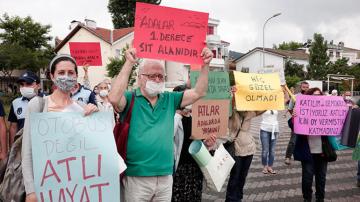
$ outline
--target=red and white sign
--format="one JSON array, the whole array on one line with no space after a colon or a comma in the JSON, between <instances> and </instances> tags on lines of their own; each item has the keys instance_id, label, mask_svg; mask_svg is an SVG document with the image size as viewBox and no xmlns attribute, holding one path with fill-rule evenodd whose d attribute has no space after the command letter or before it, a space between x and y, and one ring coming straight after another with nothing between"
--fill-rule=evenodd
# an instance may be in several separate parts
<instances>
[{"instance_id":1,"label":"red and white sign","mask_svg":"<svg viewBox=\"0 0 360 202\"><path fill-rule=\"evenodd\" d=\"M100 43L98 42L69 42L70 52L71 56L75 59L78 66L90 65L91 66L102 66L102 60Z\"/></svg>"},{"instance_id":2,"label":"red and white sign","mask_svg":"<svg viewBox=\"0 0 360 202\"><path fill-rule=\"evenodd\" d=\"M134 47L136 48L138 57L168 60L192 64L203 64L203 61L200 55L205 45L206 35L208 23L208 13L197 12L143 3L136 2L136 5L134 43Z\"/></svg>"}]
</instances>

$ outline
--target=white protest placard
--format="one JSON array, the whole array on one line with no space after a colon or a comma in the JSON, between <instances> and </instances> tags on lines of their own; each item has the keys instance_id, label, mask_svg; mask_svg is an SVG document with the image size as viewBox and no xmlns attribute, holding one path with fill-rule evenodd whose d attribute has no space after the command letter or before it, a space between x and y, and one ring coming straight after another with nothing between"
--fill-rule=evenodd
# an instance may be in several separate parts
<instances>
[{"instance_id":1,"label":"white protest placard","mask_svg":"<svg viewBox=\"0 0 360 202\"><path fill-rule=\"evenodd\" d=\"M119 185L120 163L112 131L113 125L113 114L110 113L100 112L85 117L80 113L51 113L31 113L30 118L33 164L35 189L39 201L43 202L54 201L101 201L105 202L114 201L120 201L120 183Z\"/></svg>"}]
</instances>

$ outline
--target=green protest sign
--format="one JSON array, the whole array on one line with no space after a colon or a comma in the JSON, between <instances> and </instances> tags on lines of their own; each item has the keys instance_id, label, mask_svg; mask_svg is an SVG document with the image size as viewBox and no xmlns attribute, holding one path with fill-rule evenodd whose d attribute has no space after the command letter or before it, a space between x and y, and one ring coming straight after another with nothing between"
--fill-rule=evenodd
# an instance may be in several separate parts
<instances>
[{"instance_id":1,"label":"green protest sign","mask_svg":"<svg viewBox=\"0 0 360 202\"><path fill-rule=\"evenodd\" d=\"M230 91L229 74L226 72L209 72L208 85L208 89L206 97L203 98L205 99L230 99ZM197 71L192 71L190 72L190 76L191 84L192 88L195 87L196 82L201 72Z\"/></svg>"}]
</instances>

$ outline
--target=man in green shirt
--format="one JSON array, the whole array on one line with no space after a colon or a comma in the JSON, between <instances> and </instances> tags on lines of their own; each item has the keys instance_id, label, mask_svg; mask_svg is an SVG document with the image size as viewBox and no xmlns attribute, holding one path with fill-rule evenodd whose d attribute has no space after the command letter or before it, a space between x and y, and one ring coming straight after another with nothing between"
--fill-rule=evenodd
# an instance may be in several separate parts
<instances>
[{"instance_id":1,"label":"man in green shirt","mask_svg":"<svg viewBox=\"0 0 360 202\"><path fill-rule=\"evenodd\" d=\"M194 88L181 92L164 92L165 84L165 72L164 67L159 61L153 60L145 60L139 69L138 80L138 88L133 92L126 92L129 77L132 67L137 62L136 54L136 50L132 48L125 52L126 60L121 71L114 82L109 97L110 102L113 104L115 109L124 115L127 111L129 107L133 93L135 93L135 98L130 125L127 147L127 156L126 160L127 168L122 184L124 188L125 201L171 201L172 187L172 178L174 162L173 144L174 121L174 117L176 110L192 104L206 95L208 84L208 67L213 55L209 48L204 48L201 55L204 62L197 83Z\"/></svg>"}]
</instances>

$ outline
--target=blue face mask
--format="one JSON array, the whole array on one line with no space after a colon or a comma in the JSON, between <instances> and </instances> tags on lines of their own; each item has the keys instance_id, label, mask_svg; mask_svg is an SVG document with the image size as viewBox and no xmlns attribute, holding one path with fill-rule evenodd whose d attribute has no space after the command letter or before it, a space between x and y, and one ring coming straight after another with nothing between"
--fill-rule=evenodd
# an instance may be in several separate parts
<instances>
[{"instance_id":1,"label":"blue face mask","mask_svg":"<svg viewBox=\"0 0 360 202\"><path fill-rule=\"evenodd\" d=\"M77 78L68 76L66 75L62 75L64 76L59 76L55 78L55 82L54 83L61 91L66 92L71 92L72 88L73 90L74 88L77 83Z\"/></svg>"}]
</instances>

